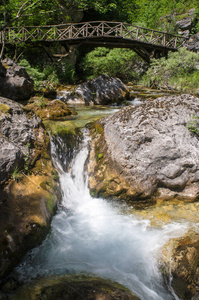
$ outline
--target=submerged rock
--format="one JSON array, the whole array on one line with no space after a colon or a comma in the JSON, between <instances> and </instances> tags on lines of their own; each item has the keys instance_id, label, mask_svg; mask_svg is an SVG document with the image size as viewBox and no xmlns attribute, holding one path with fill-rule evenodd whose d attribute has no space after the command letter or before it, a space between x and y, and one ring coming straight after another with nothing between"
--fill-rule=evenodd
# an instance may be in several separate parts
<instances>
[{"instance_id":1,"label":"submerged rock","mask_svg":"<svg viewBox=\"0 0 199 300\"><path fill-rule=\"evenodd\" d=\"M116 78L109 77L108 75L102 75L78 86L73 93L69 94L59 99L69 104L87 104L85 105L99 104L103 105L110 104L115 102L118 103L125 99L127 95L127 89L120 79Z\"/></svg>"},{"instance_id":2,"label":"submerged rock","mask_svg":"<svg viewBox=\"0 0 199 300\"><path fill-rule=\"evenodd\" d=\"M8 298L10 299L17 300L17 299L24 300L28 299L33 300L41 299L50 300L56 299L65 300L77 300L81 299L100 300L138 300L140 299L136 296L126 288L119 284L108 280L98 278L94 278L86 276L55 276L53 277L45 278L40 280L34 281L20 290L14 295Z\"/></svg>"},{"instance_id":3,"label":"submerged rock","mask_svg":"<svg viewBox=\"0 0 199 300\"><path fill-rule=\"evenodd\" d=\"M60 194L58 176L52 164L49 154L49 138L43 126L40 118L36 116L31 112L25 113L23 106L11 100L4 98L0 98L0 183L1 187L0 194L0 279L7 274L12 268L18 264L28 250L42 242L50 228L50 222L60 198Z\"/></svg>"},{"instance_id":4,"label":"submerged rock","mask_svg":"<svg viewBox=\"0 0 199 300\"><path fill-rule=\"evenodd\" d=\"M13 61L10 59L6 59L1 63L0 61L0 96L10 98L10 99L19 101L20 100L24 100L28 99L33 92L34 88L34 84L33 80L29 75L24 67L18 65Z\"/></svg>"},{"instance_id":5,"label":"submerged rock","mask_svg":"<svg viewBox=\"0 0 199 300\"><path fill-rule=\"evenodd\" d=\"M199 115L199 98L188 95L182 95L180 96L172 96L159 98L153 101L146 101L139 106L133 107L127 107L112 116L107 117L98 122L95 126L95 136L90 154L90 160L88 168L90 177L89 180L91 191L94 195L116 196L122 199L132 200L139 199L171 199L175 198L180 199L198 199L199 191L199 142L198 135L191 131L197 132L197 119L192 118Z\"/></svg>"}]
</instances>

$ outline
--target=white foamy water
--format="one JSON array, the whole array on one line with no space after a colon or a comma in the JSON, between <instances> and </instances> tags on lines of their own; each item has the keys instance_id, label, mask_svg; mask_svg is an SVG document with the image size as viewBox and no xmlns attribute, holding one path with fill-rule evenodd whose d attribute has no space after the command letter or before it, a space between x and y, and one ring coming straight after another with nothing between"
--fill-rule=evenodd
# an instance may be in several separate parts
<instances>
[{"instance_id":1,"label":"white foamy water","mask_svg":"<svg viewBox=\"0 0 199 300\"><path fill-rule=\"evenodd\" d=\"M186 224L178 223L172 223L157 229L151 228L149 220L140 219L132 215L125 215L120 207L103 199L92 198L89 193L86 175L84 171L85 162L88 155L88 138L86 138L83 143L80 150L72 163L69 173L61 172L60 177L63 194L63 199L62 204L57 214L53 219L51 232L41 246L32 250L24 262L18 269L19 277L22 279L55 274L88 274L114 280L122 284L131 290L143 300L160 300L179 299L175 296L172 296L164 285L162 277L158 267L158 258L161 247L172 237L177 237L181 235L188 229Z\"/></svg>"}]
</instances>

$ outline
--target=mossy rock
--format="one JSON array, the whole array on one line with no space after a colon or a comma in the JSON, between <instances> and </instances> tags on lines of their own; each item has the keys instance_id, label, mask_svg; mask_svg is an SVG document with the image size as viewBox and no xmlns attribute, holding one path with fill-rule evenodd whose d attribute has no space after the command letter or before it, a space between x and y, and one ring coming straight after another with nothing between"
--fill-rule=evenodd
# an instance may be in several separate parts
<instances>
[{"instance_id":1,"label":"mossy rock","mask_svg":"<svg viewBox=\"0 0 199 300\"><path fill-rule=\"evenodd\" d=\"M71 111L65 103L59 100L56 100L50 101L47 99L43 97L33 97L30 102L25 108L27 110L32 109L36 115L37 114L42 120L63 120L67 117L75 113Z\"/></svg>"},{"instance_id":2,"label":"mossy rock","mask_svg":"<svg viewBox=\"0 0 199 300\"><path fill-rule=\"evenodd\" d=\"M128 289L121 285L112 281L99 278L84 276L76 276L73 275L69 276L54 276L34 281L20 289L16 294L8 299L19 300L17 299L23 300L28 299L32 300L41 299L50 300L57 299L68 300L89 299L95 300L100 299L109 300L113 299L124 300L139 300L139 298L132 293Z\"/></svg>"},{"instance_id":3,"label":"mossy rock","mask_svg":"<svg viewBox=\"0 0 199 300\"><path fill-rule=\"evenodd\" d=\"M0 115L4 114L8 114L10 111L10 107L8 105L0 103Z\"/></svg>"}]
</instances>

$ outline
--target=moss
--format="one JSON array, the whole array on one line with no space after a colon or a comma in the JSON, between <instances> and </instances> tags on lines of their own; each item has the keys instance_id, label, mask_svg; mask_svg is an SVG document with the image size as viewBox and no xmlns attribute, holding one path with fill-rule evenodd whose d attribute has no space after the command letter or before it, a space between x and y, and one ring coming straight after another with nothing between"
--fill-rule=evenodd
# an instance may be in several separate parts
<instances>
[{"instance_id":1,"label":"moss","mask_svg":"<svg viewBox=\"0 0 199 300\"><path fill-rule=\"evenodd\" d=\"M7 105L0 103L0 115L5 114L9 114L10 110L10 107Z\"/></svg>"},{"instance_id":2,"label":"moss","mask_svg":"<svg viewBox=\"0 0 199 300\"><path fill-rule=\"evenodd\" d=\"M53 214L55 206L55 203L53 194L50 194L47 198L47 203L46 204L48 211L52 214Z\"/></svg>"},{"instance_id":3,"label":"moss","mask_svg":"<svg viewBox=\"0 0 199 300\"><path fill-rule=\"evenodd\" d=\"M72 115L73 113L68 107L66 104L59 100L56 100L50 101L47 99L43 97L35 97L31 99L31 102L27 105L25 109L28 110L30 109L34 111L34 113L38 115L42 120L57 120L64 119L68 116Z\"/></svg>"},{"instance_id":4,"label":"moss","mask_svg":"<svg viewBox=\"0 0 199 300\"><path fill-rule=\"evenodd\" d=\"M44 181L40 183L40 187L45 190L47 190L46 181Z\"/></svg>"},{"instance_id":5,"label":"moss","mask_svg":"<svg viewBox=\"0 0 199 300\"><path fill-rule=\"evenodd\" d=\"M99 153L97 156L97 159L98 161L103 158L104 154L103 156L103 153Z\"/></svg>"},{"instance_id":6,"label":"moss","mask_svg":"<svg viewBox=\"0 0 199 300\"><path fill-rule=\"evenodd\" d=\"M17 291L18 292L14 295L15 299L19 299L21 300L30 298L30 294L32 300L39 299L80 299L78 298L87 299L127 299L136 300L140 299L136 296L125 287L124 287L118 283L96 277L91 277L83 275L64 275L60 276L56 276L48 277L33 281L33 282L26 285Z\"/></svg>"},{"instance_id":7,"label":"moss","mask_svg":"<svg viewBox=\"0 0 199 300\"><path fill-rule=\"evenodd\" d=\"M52 175L54 180L57 181L59 180L59 175L57 171L56 170L52 170L51 175Z\"/></svg>"},{"instance_id":8,"label":"moss","mask_svg":"<svg viewBox=\"0 0 199 300\"><path fill-rule=\"evenodd\" d=\"M94 127L96 132L96 133L101 134L103 134L103 130L104 132L102 125L98 124L100 123L95 123Z\"/></svg>"}]
</instances>

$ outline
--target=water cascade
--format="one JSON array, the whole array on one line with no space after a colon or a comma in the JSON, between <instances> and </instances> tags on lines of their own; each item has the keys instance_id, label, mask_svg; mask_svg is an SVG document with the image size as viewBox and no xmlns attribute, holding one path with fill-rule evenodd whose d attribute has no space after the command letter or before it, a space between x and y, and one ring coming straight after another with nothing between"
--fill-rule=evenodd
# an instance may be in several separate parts
<instances>
[{"instance_id":1,"label":"water cascade","mask_svg":"<svg viewBox=\"0 0 199 300\"><path fill-rule=\"evenodd\" d=\"M131 290L142 299L147 300L160 300L179 299L164 284L163 279L158 267L158 258L161 247L171 238L180 236L188 230L188 225L185 223L172 223L164 225L160 228L152 228L149 220L143 219L128 213L128 208L124 205L98 198L92 198L89 193L85 168L85 163L88 156L89 136L85 133L84 141L80 143L80 148L73 160L72 160L69 172L64 172L61 165L59 165L61 186L62 188L63 199L57 214L53 219L51 232L41 246L34 249L27 255L25 261L17 268L17 272L22 281L28 278L34 279L38 276L43 276L57 274L86 274L110 279L119 282ZM56 163L59 159L56 159L56 145L52 144L52 152Z\"/></svg>"}]
</instances>

